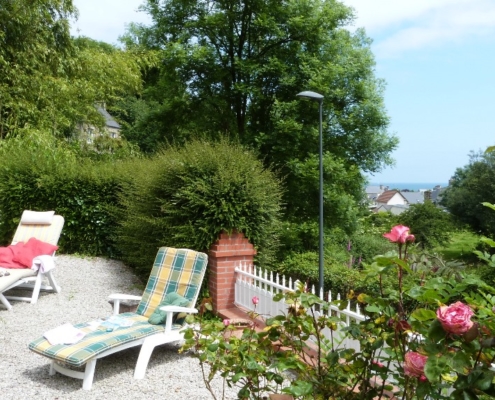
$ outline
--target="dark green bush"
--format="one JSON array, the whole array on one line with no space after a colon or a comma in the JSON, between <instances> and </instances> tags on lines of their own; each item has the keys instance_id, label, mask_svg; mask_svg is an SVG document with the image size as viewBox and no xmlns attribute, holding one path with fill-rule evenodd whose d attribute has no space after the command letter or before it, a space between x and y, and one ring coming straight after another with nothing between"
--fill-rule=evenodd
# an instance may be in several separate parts
<instances>
[{"instance_id":1,"label":"dark green bush","mask_svg":"<svg viewBox=\"0 0 495 400\"><path fill-rule=\"evenodd\" d=\"M112 236L116 223L115 219L107 210L108 205L115 204L117 200L117 194L121 189L122 178L114 167L108 163L100 163L92 162L88 159L77 159L70 149L50 138L40 136L35 138L27 138L5 141L0 148L1 161L0 166L0 240L3 245L9 244L24 209L37 210L54 210L65 218L65 223L59 243L61 252L95 255L114 255L114 246Z\"/></svg>"},{"instance_id":2,"label":"dark green bush","mask_svg":"<svg viewBox=\"0 0 495 400\"><path fill-rule=\"evenodd\" d=\"M258 251L257 264L264 265L273 256L277 242L276 233L279 228L281 190L279 182L271 171L265 169L253 153L236 144L230 144L226 141L215 143L193 141L182 147L172 147L161 152L149 160L138 160L126 166L132 171L134 178L121 197L122 210L118 211L120 222L117 242L124 260L140 272L147 275L157 248L164 245L178 247L187 247L206 252L217 239L221 231L229 232L236 230L244 233Z\"/></svg>"},{"instance_id":3,"label":"dark green bush","mask_svg":"<svg viewBox=\"0 0 495 400\"><path fill-rule=\"evenodd\" d=\"M358 233L353 234L348 243L350 246L350 252L356 265L359 264L358 260L368 263L372 262L374 257L379 254L384 254L391 250L395 249L397 246L391 243L380 234L379 235L367 233ZM386 233L387 231L382 232Z\"/></svg>"},{"instance_id":4,"label":"dark green bush","mask_svg":"<svg viewBox=\"0 0 495 400\"><path fill-rule=\"evenodd\" d=\"M345 263L345 258L339 263L337 259L331 257L325 257L324 270L324 285L325 291L331 291L336 295L337 293L345 296L351 289L356 293L378 294L380 289L378 278L370 280L361 269L354 267L350 268ZM317 252L298 253L289 254L286 259L276 267L275 272L282 274L295 280L299 280L310 286L318 287L319 279L318 261L319 257ZM394 279L391 275L390 279L387 277L383 282L385 290L393 285ZM324 254L327 256L328 252Z\"/></svg>"}]
</instances>

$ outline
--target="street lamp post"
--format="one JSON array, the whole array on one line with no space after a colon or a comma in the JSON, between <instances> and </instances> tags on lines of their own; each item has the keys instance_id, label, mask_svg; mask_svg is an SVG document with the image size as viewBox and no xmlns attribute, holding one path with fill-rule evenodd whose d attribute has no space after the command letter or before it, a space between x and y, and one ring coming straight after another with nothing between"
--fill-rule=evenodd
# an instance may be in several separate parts
<instances>
[{"instance_id":1,"label":"street lamp post","mask_svg":"<svg viewBox=\"0 0 495 400\"><path fill-rule=\"evenodd\" d=\"M319 296L323 296L324 284L324 277L323 273L324 269L323 267L324 263L323 249L324 245L323 230L323 148L322 125L322 105L324 96L318 93L310 91L304 91L297 94L298 97L306 98L319 103L319 292Z\"/></svg>"}]
</instances>

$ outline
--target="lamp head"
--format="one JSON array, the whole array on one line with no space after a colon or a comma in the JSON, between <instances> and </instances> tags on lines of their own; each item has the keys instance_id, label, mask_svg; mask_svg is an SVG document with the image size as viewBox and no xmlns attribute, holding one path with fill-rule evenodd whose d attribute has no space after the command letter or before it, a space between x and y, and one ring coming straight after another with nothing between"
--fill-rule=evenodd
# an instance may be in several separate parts
<instances>
[{"instance_id":1,"label":"lamp head","mask_svg":"<svg viewBox=\"0 0 495 400\"><path fill-rule=\"evenodd\" d=\"M306 98L315 101L322 102L324 97L324 96L318 93L311 91L304 91L297 94L298 97Z\"/></svg>"}]
</instances>

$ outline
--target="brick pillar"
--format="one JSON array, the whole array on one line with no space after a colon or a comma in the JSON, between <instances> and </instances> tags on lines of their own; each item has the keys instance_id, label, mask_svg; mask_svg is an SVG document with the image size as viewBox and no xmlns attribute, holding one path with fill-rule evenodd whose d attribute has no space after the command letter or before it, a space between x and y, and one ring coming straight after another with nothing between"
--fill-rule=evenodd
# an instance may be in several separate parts
<instances>
[{"instance_id":1,"label":"brick pillar","mask_svg":"<svg viewBox=\"0 0 495 400\"><path fill-rule=\"evenodd\" d=\"M243 233L234 232L230 235L222 231L219 239L211 246L209 253L209 280L208 285L213 304L214 312L218 313L219 311L234 308L235 294L235 267L242 263L253 265L254 257L256 251L253 246L244 235Z\"/></svg>"}]
</instances>

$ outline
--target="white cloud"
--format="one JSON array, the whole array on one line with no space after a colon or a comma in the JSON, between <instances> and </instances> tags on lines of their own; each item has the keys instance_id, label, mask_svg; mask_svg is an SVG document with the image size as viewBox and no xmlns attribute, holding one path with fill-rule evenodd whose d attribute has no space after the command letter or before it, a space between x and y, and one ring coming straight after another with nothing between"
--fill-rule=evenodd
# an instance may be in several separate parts
<instances>
[{"instance_id":1,"label":"white cloud","mask_svg":"<svg viewBox=\"0 0 495 400\"><path fill-rule=\"evenodd\" d=\"M383 57L395 56L404 51L427 47L433 47L454 41L467 40L481 36L489 37L495 35L495 2L491 0L391 0L344 0L345 3L355 8L357 16L355 27L364 26L371 37L375 39L374 52Z\"/></svg>"},{"instance_id":2,"label":"white cloud","mask_svg":"<svg viewBox=\"0 0 495 400\"><path fill-rule=\"evenodd\" d=\"M118 44L118 37L125 33L125 26L131 22L145 23L150 23L150 17L145 13L137 11L139 6L145 0L74 0L75 5L79 11L79 16L78 20L71 23L71 34L77 36L87 36L96 40L114 44Z\"/></svg>"}]
</instances>

